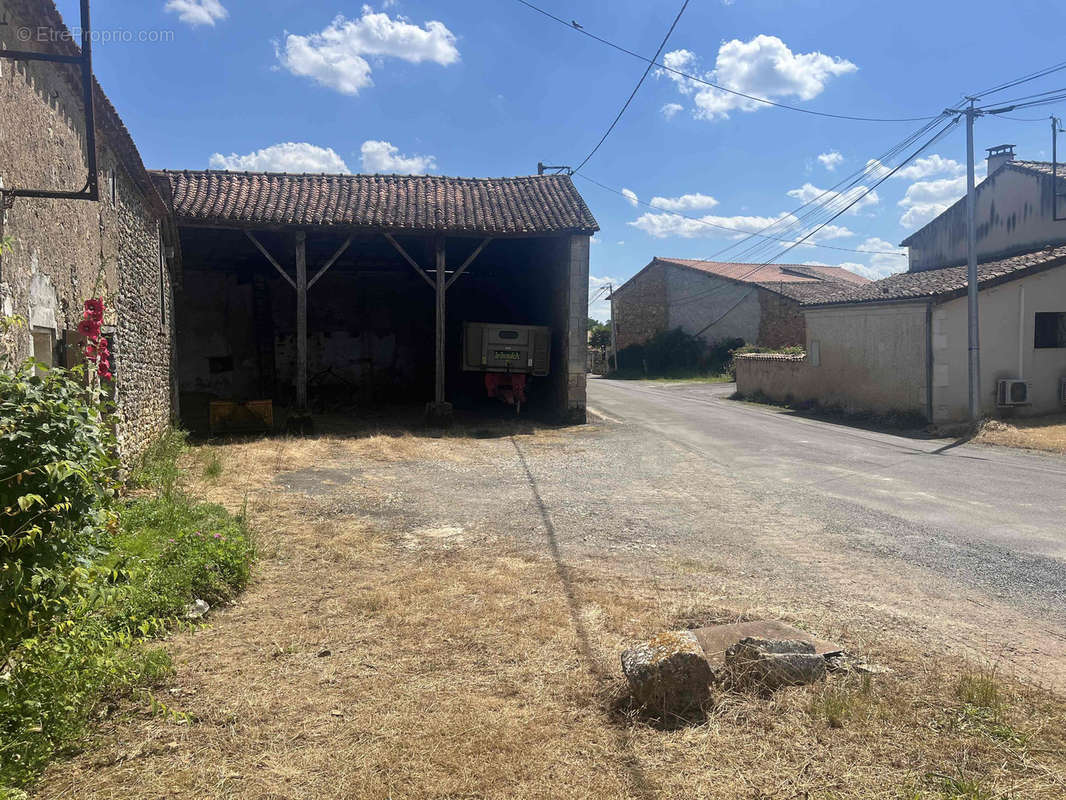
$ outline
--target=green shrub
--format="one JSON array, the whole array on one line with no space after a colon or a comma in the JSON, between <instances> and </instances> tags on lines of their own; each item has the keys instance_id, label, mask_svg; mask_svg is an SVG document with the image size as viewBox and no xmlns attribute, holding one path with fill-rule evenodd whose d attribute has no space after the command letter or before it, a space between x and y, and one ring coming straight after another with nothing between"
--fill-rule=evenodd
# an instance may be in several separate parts
<instances>
[{"instance_id":1,"label":"green shrub","mask_svg":"<svg viewBox=\"0 0 1066 800\"><path fill-rule=\"evenodd\" d=\"M0 373L0 611L0 657L56 611L71 569L105 545L110 506L115 494L113 449L114 441L109 419L87 390L80 372L52 369L36 377L30 361L12 373Z\"/></svg>"},{"instance_id":2,"label":"green shrub","mask_svg":"<svg viewBox=\"0 0 1066 800\"><path fill-rule=\"evenodd\" d=\"M156 492L119 505L114 502L112 443L106 419L74 375L57 370L35 379L25 371L0 377L0 496L3 502L0 589L3 604L0 626L0 798L20 796L15 788L29 784L53 755L81 735L102 697L152 687L170 670L167 654L148 645L184 616L185 607L197 597L213 605L230 600L247 584L254 550L244 522L221 507L198 503L181 493L179 459L184 449L184 434L171 431L149 450L136 474L137 483Z\"/></svg>"}]
</instances>

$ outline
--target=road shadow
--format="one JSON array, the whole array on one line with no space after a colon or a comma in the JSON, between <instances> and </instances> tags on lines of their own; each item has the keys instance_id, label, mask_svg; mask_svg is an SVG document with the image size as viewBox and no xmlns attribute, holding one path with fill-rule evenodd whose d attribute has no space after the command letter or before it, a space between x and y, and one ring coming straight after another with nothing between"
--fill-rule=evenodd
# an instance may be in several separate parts
<instances>
[{"instance_id":1,"label":"road shadow","mask_svg":"<svg viewBox=\"0 0 1066 800\"><path fill-rule=\"evenodd\" d=\"M524 472L534 502L545 530L547 545L566 599L571 623L577 638L578 650L592 673L602 684L611 681L612 677L597 660L593 651L587 627L581 617L579 604L571 570L562 557L556 529L550 513L541 495L534 475L518 441L512 438L512 443ZM623 731L617 731L617 740L622 762L630 777L633 785L632 797L652 798L657 793L645 774ZM625 698L617 694L609 711L613 712L615 706L622 707Z\"/></svg>"},{"instance_id":2,"label":"road shadow","mask_svg":"<svg viewBox=\"0 0 1066 800\"><path fill-rule=\"evenodd\" d=\"M295 433L288 430L288 415L284 409L279 409L271 430L211 434L202 430L190 432L190 441L197 443L230 443L298 437L312 439L320 437L347 439L358 439L376 436L411 436L439 439L501 439L521 435L533 435L546 431L565 430L573 425L538 416L518 416L510 409L488 414L478 411L456 410L451 426L436 427L426 424L423 405L408 405L382 409L363 409L347 413L335 412L313 415L311 431L304 433Z\"/></svg>"},{"instance_id":3,"label":"road shadow","mask_svg":"<svg viewBox=\"0 0 1066 800\"><path fill-rule=\"evenodd\" d=\"M933 441L949 438L945 433L930 425L920 414L907 412L896 414L849 413L839 409L829 409L804 403L775 402L765 399L755 399L735 394L723 398L727 401L774 409L783 416L812 420L864 431L889 434L919 441ZM973 437L968 432L966 440Z\"/></svg>"}]
</instances>

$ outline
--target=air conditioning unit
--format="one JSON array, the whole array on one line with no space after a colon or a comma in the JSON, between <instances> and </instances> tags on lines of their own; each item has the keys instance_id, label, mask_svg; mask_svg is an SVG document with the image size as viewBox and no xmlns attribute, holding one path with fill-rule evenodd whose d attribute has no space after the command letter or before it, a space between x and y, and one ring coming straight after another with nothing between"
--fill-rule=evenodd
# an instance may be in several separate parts
<instances>
[{"instance_id":1,"label":"air conditioning unit","mask_svg":"<svg viewBox=\"0 0 1066 800\"><path fill-rule=\"evenodd\" d=\"M997 385L997 406L1004 407L1026 405L1030 403L1031 384L1027 381L1014 379L1000 379Z\"/></svg>"}]
</instances>

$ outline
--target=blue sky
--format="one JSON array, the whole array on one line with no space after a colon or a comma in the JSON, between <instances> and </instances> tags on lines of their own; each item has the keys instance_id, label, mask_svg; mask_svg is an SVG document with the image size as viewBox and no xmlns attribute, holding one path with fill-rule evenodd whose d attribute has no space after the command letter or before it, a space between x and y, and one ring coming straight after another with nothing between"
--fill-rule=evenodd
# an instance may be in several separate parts
<instances>
[{"instance_id":1,"label":"blue sky","mask_svg":"<svg viewBox=\"0 0 1066 800\"><path fill-rule=\"evenodd\" d=\"M380 0L372 5L326 0L96 0L93 26L99 31L169 31L169 42L103 41L95 47L97 75L129 127L149 168L207 168L412 172L468 176L505 176L534 173L538 162L577 165L594 146L636 83L645 65L535 13L514 0ZM693 0L664 51L666 63L748 93L819 111L886 118L934 115L963 96L1054 63L1060 44L1064 9L1049 2L814 2L810 0ZM655 255L706 259L738 239L730 230L757 230L882 153L922 124L839 121L753 104L653 72L610 137L582 173L629 195L628 199L575 176L576 183L602 226L592 249L592 287L630 277ZM961 194L965 140L961 124L913 166L887 181L813 240L858 252L801 245L782 261L842 264L873 278L905 267L905 259L883 254ZM670 0L536 0L546 9L645 56L653 55L681 3ZM1050 158L1049 114L1055 107L1023 110L1017 116L1042 122L987 118L978 121L976 147L1015 142L1021 158ZM998 100L1066 86L1066 72L994 96ZM787 245L773 242L740 260L765 261ZM77 23L77 0L58 0L68 25Z\"/></svg>"}]
</instances>

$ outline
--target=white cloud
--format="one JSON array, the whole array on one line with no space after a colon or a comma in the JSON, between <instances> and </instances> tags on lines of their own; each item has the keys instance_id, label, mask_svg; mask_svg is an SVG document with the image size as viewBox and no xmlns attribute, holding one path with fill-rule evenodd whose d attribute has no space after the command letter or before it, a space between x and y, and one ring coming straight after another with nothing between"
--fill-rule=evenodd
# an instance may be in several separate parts
<instances>
[{"instance_id":1,"label":"white cloud","mask_svg":"<svg viewBox=\"0 0 1066 800\"><path fill-rule=\"evenodd\" d=\"M597 245L603 243L601 242L603 241L596 236L594 235L590 237L590 245Z\"/></svg>"},{"instance_id":2,"label":"white cloud","mask_svg":"<svg viewBox=\"0 0 1066 800\"><path fill-rule=\"evenodd\" d=\"M817 158L828 171L834 171L837 166L843 162L844 158L840 152L834 151L819 154Z\"/></svg>"},{"instance_id":3,"label":"white cloud","mask_svg":"<svg viewBox=\"0 0 1066 800\"><path fill-rule=\"evenodd\" d=\"M683 110L683 106L680 104L671 102L666 104L661 107L660 111L668 120L673 118L678 113Z\"/></svg>"},{"instance_id":4,"label":"white cloud","mask_svg":"<svg viewBox=\"0 0 1066 800\"><path fill-rule=\"evenodd\" d=\"M880 204L880 198L875 191L867 191L867 187L861 185L853 187L844 192L821 189L808 182L801 187L787 192L788 196L795 198L805 204L817 200L819 205L823 205L825 209L834 212L839 212L854 200L854 204L850 207L846 213L856 215L864 208Z\"/></svg>"},{"instance_id":5,"label":"white cloud","mask_svg":"<svg viewBox=\"0 0 1066 800\"><path fill-rule=\"evenodd\" d=\"M621 188L621 193L626 200L634 207L638 206L639 199L635 192L627 188Z\"/></svg>"},{"instance_id":6,"label":"white cloud","mask_svg":"<svg viewBox=\"0 0 1066 800\"><path fill-rule=\"evenodd\" d=\"M655 238L710 238L726 236L740 238L750 233L760 231L773 223L783 223L776 230L784 230L786 225L798 222L792 214L783 213L775 217L749 216L740 215L728 217L708 215L697 218L689 217L674 213L659 213L649 212L626 224L645 232ZM826 225L810 238L804 244L852 236L853 232L844 226ZM811 228L801 230L792 240L782 236L782 247L797 240ZM767 235L781 236L772 230Z\"/></svg>"},{"instance_id":7,"label":"white cloud","mask_svg":"<svg viewBox=\"0 0 1066 800\"><path fill-rule=\"evenodd\" d=\"M219 0L168 0L165 6L165 12L178 13L180 21L194 26L203 25L214 25L216 21L221 21L229 16L228 11Z\"/></svg>"},{"instance_id":8,"label":"white cloud","mask_svg":"<svg viewBox=\"0 0 1066 800\"><path fill-rule=\"evenodd\" d=\"M858 67L852 62L818 52L794 53L778 36L758 35L746 43L736 39L724 43L719 47L714 69L701 75L694 71L698 58L689 50L678 50L665 54L663 62L666 66L686 72L743 93L770 100L793 97L807 101L819 95L832 78L856 71ZM753 111L764 108L765 104L701 84L667 71L659 70L673 80L682 94L693 96L697 117L708 119L728 118L730 110Z\"/></svg>"},{"instance_id":9,"label":"white cloud","mask_svg":"<svg viewBox=\"0 0 1066 800\"><path fill-rule=\"evenodd\" d=\"M966 191L966 179L964 175L956 178L946 178L928 181L918 181L910 185L898 205L906 210L900 220L902 227L911 228L923 225L937 216L962 197Z\"/></svg>"},{"instance_id":10,"label":"white cloud","mask_svg":"<svg viewBox=\"0 0 1066 800\"><path fill-rule=\"evenodd\" d=\"M692 193L673 198L661 197L657 196L652 198L649 205L668 211L681 212L695 210L703 210L712 208L718 205L718 201L714 197L698 193Z\"/></svg>"},{"instance_id":11,"label":"white cloud","mask_svg":"<svg viewBox=\"0 0 1066 800\"><path fill-rule=\"evenodd\" d=\"M894 177L911 180L918 180L938 175L943 175L951 177L956 177L965 174L965 165L951 159L943 157L937 154L931 154L930 156L918 158L894 174Z\"/></svg>"},{"instance_id":12,"label":"white cloud","mask_svg":"<svg viewBox=\"0 0 1066 800\"><path fill-rule=\"evenodd\" d=\"M906 270L908 265L906 257L906 250L895 247L889 242L878 237L869 237L856 249L872 253L868 263L846 262L836 265L871 280L877 280ZM817 262L805 262L813 265ZM890 255L886 253L894 253L898 255Z\"/></svg>"},{"instance_id":13,"label":"white cloud","mask_svg":"<svg viewBox=\"0 0 1066 800\"><path fill-rule=\"evenodd\" d=\"M314 173L322 172L348 174L350 170L342 158L332 148L324 148L309 144L288 142L276 144L245 155L231 153L228 157L218 152L211 156L209 166L213 169L222 169L234 171Z\"/></svg>"},{"instance_id":14,"label":"white cloud","mask_svg":"<svg viewBox=\"0 0 1066 800\"><path fill-rule=\"evenodd\" d=\"M422 174L436 168L435 157L428 155L405 156L400 154L398 148L387 141L367 140L361 146L362 171L369 173Z\"/></svg>"},{"instance_id":15,"label":"white cloud","mask_svg":"<svg viewBox=\"0 0 1066 800\"><path fill-rule=\"evenodd\" d=\"M866 163L866 175L870 180L877 181L887 177L891 172L891 168L887 166L877 159L869 159Z\"/></svg>"},{"instance_id":16,"label":"white cloud","mask_svg":"<svg viewBox=\"0 0 1066 800\"><path fill-rule=\"evenodd\" d=\"M282 65L295 75L308 77L323 85L345 94L355 95L362 89L372 85L371 66L365 57L373 57L379 61L389 57L415 63L429 61L446 66L459 60L459 52L455 45L456 37L441 21L429 21L422 27L410 23L403 17L390 18L387 13L376 13L368 6L364 6L360 19L350 20L339 14L322 32L305 36L286 34L283 48L279 45L277 55Z\"/></svg>"}]
</instances>

